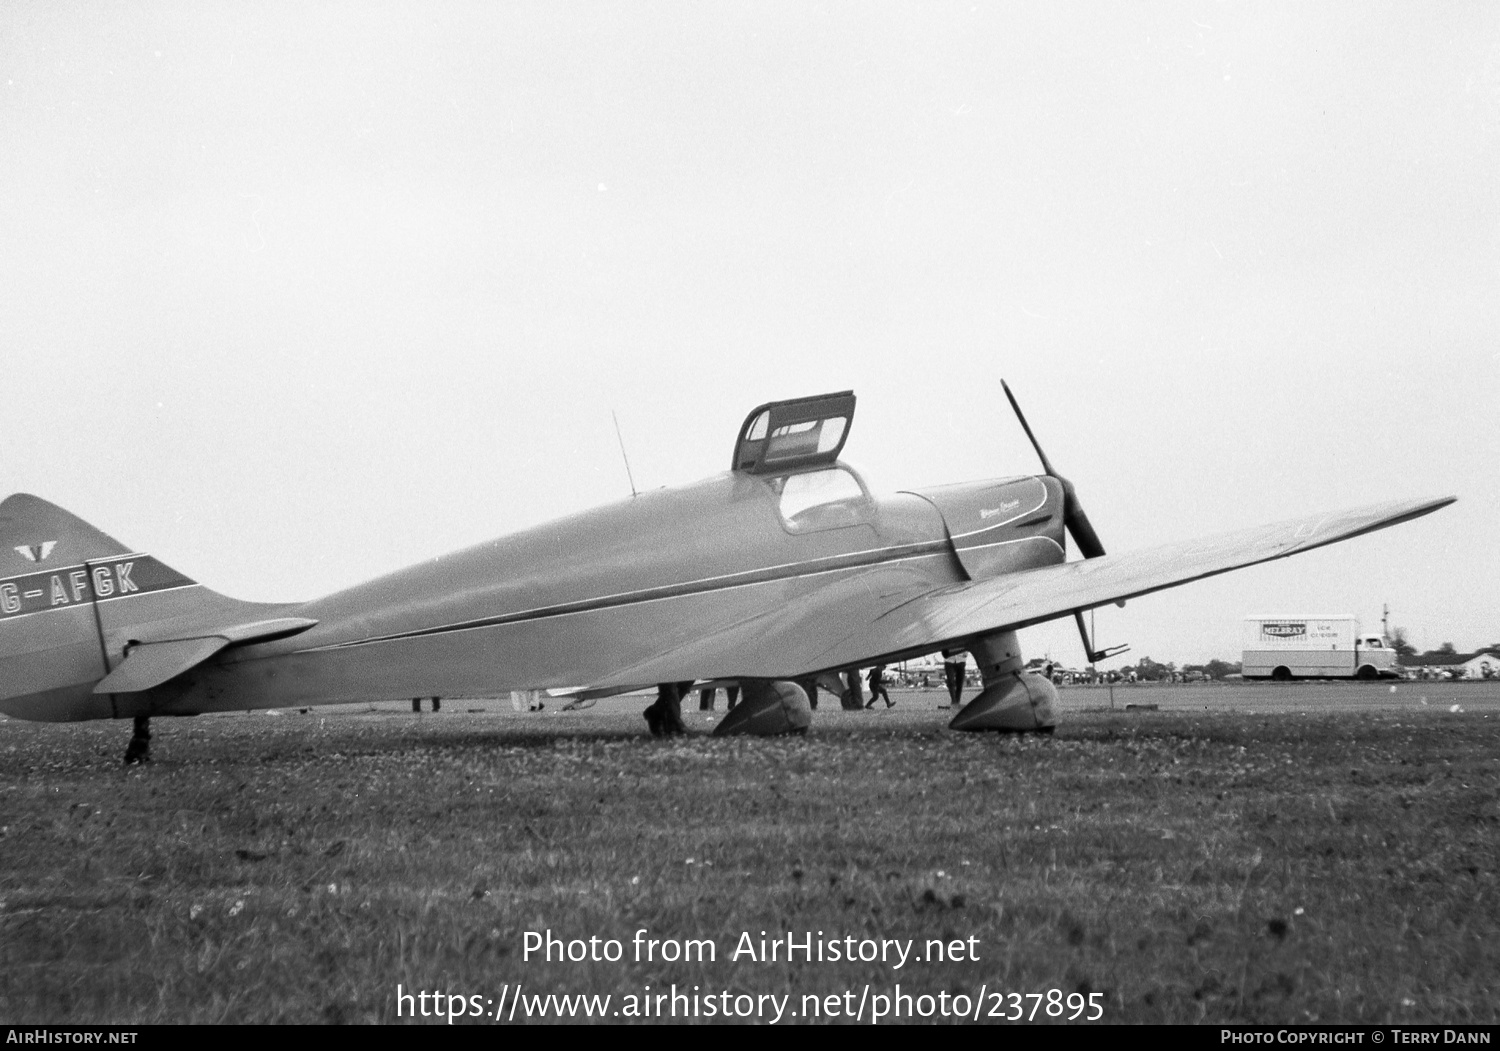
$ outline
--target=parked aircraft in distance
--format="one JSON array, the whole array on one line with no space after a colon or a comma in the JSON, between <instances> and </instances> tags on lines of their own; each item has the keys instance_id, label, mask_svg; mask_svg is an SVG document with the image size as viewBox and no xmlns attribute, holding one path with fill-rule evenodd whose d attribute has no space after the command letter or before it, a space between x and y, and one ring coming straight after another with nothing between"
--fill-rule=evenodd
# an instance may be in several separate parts
<instances>
[{"instance_id":1,"label":"parked aircraft in distance","mask_svg":"<svg viewBox=\"0 0 1500 1051\"><path fill-rule=\"evenodd\" d=\"M826 674L961 648L975 658L985 688L951 720L955 730L1051 731L1055 687L1023 666L1016 630L1073 615L1084 638L1082 611L1252 564L1283 557L1429 514L1454 498L1399 501L1299 519L1122 555L1106 555L1071 483L1056 473L1031 434L1045 473L876 496L840 457L852 423L856 396L847 391L761 405L741 425L728 471L691 485L654 491L451 554L309 602L266 605L225 598L38 497L17 493L0 504L0 712L30 720L136 719L127 761L148 757L150 717L427 696L496 696L508 690L572 689L585 698L656 686L659 698L645 713L654 733L681 731L680 696L696 682L739 683L744 696L715 732L781 733L804 730L812 718L804 685ZM1066 531L1084 559L1066 562Z\"/></svg>"}]
</instances>

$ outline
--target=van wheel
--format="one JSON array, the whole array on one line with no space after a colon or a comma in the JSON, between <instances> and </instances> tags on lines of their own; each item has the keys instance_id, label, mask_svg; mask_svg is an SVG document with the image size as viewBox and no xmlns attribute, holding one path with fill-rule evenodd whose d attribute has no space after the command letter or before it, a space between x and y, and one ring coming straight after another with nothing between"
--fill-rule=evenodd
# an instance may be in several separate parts
<instances>
[{"instance_id":1,"label":"van wheel","mask_svg":"<svg viewBox=\"0 0 1500 1051\"><path fill-rule=\"evenodd\" d=\"M1285 666L1279 666L1273 670L1271 677L1273 681L1284 682L1289 681L1292 677L1289 669Z\"/></svg>"},{"instance_id":2,"label":"van wheel","mask_svg":"<svg viewBox=\"0 0 1500 1051\"><path fill-rule=\"evenodd\" d=\"M1372 681L1378 678L1378 674L1375 668L1369 665L1364 665L1359 668L1356 677L1362 681Z\"/></svg>"}]
</instances>

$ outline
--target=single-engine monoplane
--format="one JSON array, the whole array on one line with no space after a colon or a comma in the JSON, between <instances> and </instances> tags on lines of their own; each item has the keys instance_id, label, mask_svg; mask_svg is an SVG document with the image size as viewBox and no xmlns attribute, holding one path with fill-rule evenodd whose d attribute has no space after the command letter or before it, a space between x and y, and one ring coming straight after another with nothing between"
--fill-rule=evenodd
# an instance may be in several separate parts
<instances>
[{"instance_id":1,"label":"single-engine monoplane","mask_svg":"<svg viewBox=\"0 0 1500 1051\"><path fill-rule=\"evenodd\" d=\"M649 492L448 555L309 602L265 605L226 598L40 498L19 493L0 503L0 711L22 719L60 721L129 717L136 723L126 760L147 758L150 717L427 696L493 696L505 690L569 690L584 698L658 687L647 717L654 733L681 731L680 698L695 683L739 684L743 697L715 732L782 733L805 730L812 719L806 686L827 675L937 652L966 650L978 664L984 690L952 718L959 730L1050 731L1055 724L1053 683L1024 669L1016 631L1054 618L1074 617L1092 661L1101 657L1084 629L1084 610L1347 539L1431 513L1454 498L1407 500L1298 519L1121 555L1107 555L1071 483L1055 471L1021 416L1044 472L877 496L840 457L854 417L855 395L846 391L760 405L737 433L729 470L694 484ZM1067 535L1083 558L1066 561Z\"/></svg>"}]
</instances>

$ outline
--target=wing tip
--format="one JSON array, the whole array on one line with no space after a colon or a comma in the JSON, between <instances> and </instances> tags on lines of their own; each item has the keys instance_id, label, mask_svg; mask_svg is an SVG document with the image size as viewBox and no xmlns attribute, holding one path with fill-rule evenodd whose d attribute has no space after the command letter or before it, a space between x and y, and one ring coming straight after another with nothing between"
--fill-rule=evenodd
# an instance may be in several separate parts
<instances>
[{"instance_id":1,"label":"wing tip","mask_svg":"<svg viewBox=\"0 0 1500 1051\"><path fill-rule=\"evenodd\" d=\"M1446 496L1417 499L1406 502L1407 511L1391 519L1389 524L1395 524L1406 521L1432 513L1456 502L1458 498L1455 494Z\"/></svg>"}]
</instances>

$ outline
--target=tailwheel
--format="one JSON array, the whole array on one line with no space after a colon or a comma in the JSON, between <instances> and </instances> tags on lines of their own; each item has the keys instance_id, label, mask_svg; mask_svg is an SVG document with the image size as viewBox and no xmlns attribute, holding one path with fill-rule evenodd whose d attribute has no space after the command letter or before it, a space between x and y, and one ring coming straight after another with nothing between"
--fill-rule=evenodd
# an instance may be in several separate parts
<instances>
[{"instance_id":1,"label":"tailwheel","mask_svg":"<svg viewBox=\"0 0 1500 1051\"><path fill-rule=\"evenodd\" d=\"M133 734L126 751L124 761L125 765L132 765L151 762L150 749L150 742L151 738L149 716L136 716L134 720Z\"/></svg>"},{"instance_id":2,"label":"tailwheel","mask_svg":"<svg viewBox=\"0 0 1500 1051\"><path fill-rule=\"evenodd\" d=\"M741 680L742 699L715 728L714 736L744 735L769 736L806 733L811 723L811 708L806 692L795 682L784 680Z\"/></svg>"},{"instance_id":3,"label":"tailwheel","mask_svg":"<svg viewBox=\"0 0 1500 1051\"><path fill-rule=\"evenodd\" d=\"M950 723L950 729L967 731L1028 732L1051 734L1055 728L1054 704L1058 697L1055 685L1043 675L1025 672L1015 632L1001 632L972 641L968 648L979 666L984 687L983 691L959 711Z\"/></svg>"}]
</instances>

